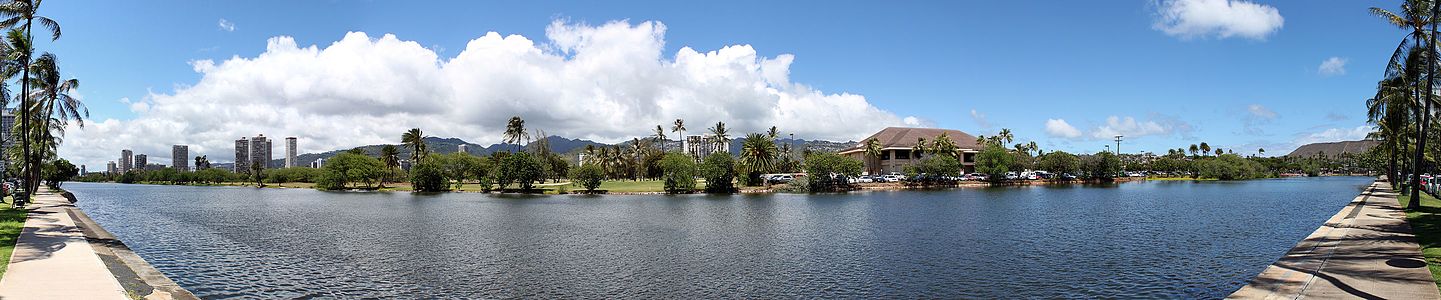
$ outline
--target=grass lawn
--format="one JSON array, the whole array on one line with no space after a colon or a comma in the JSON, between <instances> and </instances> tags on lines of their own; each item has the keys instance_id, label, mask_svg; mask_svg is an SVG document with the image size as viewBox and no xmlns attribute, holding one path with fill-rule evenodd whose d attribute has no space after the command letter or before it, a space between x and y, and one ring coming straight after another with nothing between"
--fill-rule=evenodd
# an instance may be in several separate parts
<instances>
[{"instance_id":1,"label":"grass lawn","mask_svg":"<svg viewBox=\"0 0 1441 300\"><path fill-rule=\"evenodd\" d=\"M598 189L610 192L624 193L647 192L664 192L664 181L654 180L647 180L645 181L604 181ZM704 186L698 184L698 188Z\"/></svg>"},{"instance_id":2,"label":"grass lawn","mask_svg":"<svg viewBox=\"0 0 1441 300\"><path fill-rule=\"evenodd\" d=\"M8 195L4 200L3 208L0 208L0 276L2 276L8 264L27 215L27 211L20 209L15 209L9 208L11 199Z\"/></svg>"},{"instance_id":3,"label":"grass lawn","mask_svg":"<svg viewBox=\"0 0 1441 300\"><path fill-rule=\"evenodd\" d=\"M1434 281L1438 284L1438 288L1441 288L1441 201L1422 192L1421 197L1421 208L1407 211L1407 220L1414 232L1421 247ZM1410 201L1409 194L1397 197L1403 207Z\"/></svg>"}]
</instances>

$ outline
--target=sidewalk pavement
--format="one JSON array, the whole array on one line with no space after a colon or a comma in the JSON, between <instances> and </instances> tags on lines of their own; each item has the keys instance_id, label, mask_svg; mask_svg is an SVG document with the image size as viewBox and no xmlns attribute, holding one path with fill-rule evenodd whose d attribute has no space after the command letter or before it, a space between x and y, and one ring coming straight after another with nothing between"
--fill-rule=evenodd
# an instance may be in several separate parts
<instances>
[{"instance_id":1,"label":"sidewalk pavement","mask_svg":"<svg viewBox=\"0 0 1441 300\"><path fill-rule=\"evenodd\" d=\"M43 189L34 196L34 202L27 206L31 211L12 255L8 268L0 280L0 299L129 299L124 289L95 252L68 211L74 207L63 196Z\"/></svg>"},{"instance_id":2,"label":"sidewalk pavement","mask_svg":"<svg viewBox=\"0 0 1441 300\"><path fill-rule=\"evenodd\" d=\"M1385 182L1377 181L1358 197L1246 285L1228 297L1236 299L1362 298L1369 299L1441 299L1441 295L1433 279L1396 195Z\"/></svg>"}]
</instances>

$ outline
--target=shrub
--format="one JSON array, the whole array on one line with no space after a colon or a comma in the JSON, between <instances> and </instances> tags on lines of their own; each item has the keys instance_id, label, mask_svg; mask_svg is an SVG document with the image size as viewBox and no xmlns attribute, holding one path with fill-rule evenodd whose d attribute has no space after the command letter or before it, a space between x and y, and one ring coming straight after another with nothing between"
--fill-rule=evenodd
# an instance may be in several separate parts
<instances>
[{"instance_id":1,"label":"shrub","mask_svg":"<svg viewBox=\"0 0 1441 300\"><path fill-rule=\"evenodd\" d=\"M953 184L955 181L943 179L943 177L955 177L960 175L962 167L961 162L953 157L946 155L939 155L925 158L913 164L906 166L905 170L909 178L913 178L909 183L930 184Z\"/></svg>"},{"instance_id":2,"label":"shrub","mask_svg":"<svg viewBox=\"0 0 1441 300\"><path fill-rule=\"evenodd\" d=\"M731 193L735 191L735 187L733 181L736 177L735 164L735 160L727 153L717 152L707 156L700 167L700 174L706 181L705 191L708 193Z\"/></svg>"},{"instance_id":3,"label":"shrub","mask_svg":"<svg viewBox=\"0 0 1441 300\"><path fill-rule=\"evenodd\" d=\"M328 190L344 189L354 184L362 184L367 188L380 181L387 174L383 165L377 158L351 153L341 153L326 161L320 178L316 180L316 188Z\"/></svg>"},{"instance_id":4,"label":"shrub","mask_svg":"<svg viewBox=\"0 0 1441 300\"><path fill-rule=\"evenodd\" d=\"M696 181L695 179L697 170L694 160L684 154L676 153L669 153L661 160L660 165L663 171L664 188L667 193L687 193L691 192L695 189Z\"/></svg>"},{"instance_id":5,"label":"shrub","mask_svg":"<svg viewBox=\"0 0 1441 300\"><path fill-rule=\"evenodd\" d=\"M592 193L601 185L604 178L604 171L600 166L593 164L586 164L576 168L570 168L568 176L574 184L583 187L587 193Z\"/></svg>"},{"instance_id":6,"label":"shrub","mask_svg":"<svg viewBox=\"0 0 1441 300\"><path fill-rule=\"evenodd\" d=\"M1005 179L1004 175L1011 171L1010 166L1014 163L1015 157L1006 149L1001 146L994 144L988 144L983 149L975 158L976 171L983 174L987 174L990 179L994 181Z\"/></svg>"},{"instance_id":7,"label":"shrub","mask_svg":"<svg viewBox=\"0 0 1441 300\"><path fill-rule=\"evenodd\" d=\"M1102 180L1112 180L1121 170L1121 163L1118 157L1114 154L1108 151L1104 151L1088 157L1085 163L1085 170L1091 178Z\"/></svg>"},{"instance_id":8,"label":"shrub","mask_svg":"<svg viewBox=\"0 0 1441 300\"><path fill-rule=\"evenodd\" d=\"M1042 156L1038 164L1039 169L1044 170L1058 174L1066 173L1073 174L1079 173L1081 166L1080 160L1075 155L1062 151L1053 151Z\"/></svg>"},{"instance_id":9,"label":"shrub","mask_svg":"<svg viewBox=\"0 0 1441 300\"><path fill-rule=\"evenodd\" d=\"M1258 162L1246 159L1234 154L1226 154L1210 159L1199 162L1199 176L1205 178L1212 178L1220 180L1242 180L1268 177L1270 175L1265 166Z\"/></svg>"}]
</instances>

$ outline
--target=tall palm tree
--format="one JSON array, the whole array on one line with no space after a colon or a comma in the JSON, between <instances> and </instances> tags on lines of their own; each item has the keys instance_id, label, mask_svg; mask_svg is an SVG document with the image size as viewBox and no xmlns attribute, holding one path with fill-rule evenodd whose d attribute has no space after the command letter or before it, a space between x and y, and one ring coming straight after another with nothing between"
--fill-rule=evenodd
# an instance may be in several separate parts
<instances>
[{"instance_id":1,"label":"tall palm tree","mask_svg":"<svg viewBox=\"0 0 1441 300\"><path fill-rule=\"evenodd\" d=\"M515 149L512 153L520 151L520 140L529 138L528 134L525 129L524 120L517 116L513 116L507 123L503 136L504 140L515 145Z\"/></svg>"},{"instance_id":2,"label":"tall palm tree","mask_svg":"<svg viewBox=\"0 0 1441 300\"><path fill-rule=\"evenodd\" d=\"M685 149L685 145L687 142L687 138L684 134L686 128L683 120L678 118L673 122L673 126L671 128L672 132L676 132L677 134L678 140L680 140L682 144L681 152L688 153L689 149Z\"/></svg>"},{"instance_id":3,"label":"tall palm tree","mask_svg":"<svg viewBox=\"0 0 1441 300\"><path fill-rule=\"evenodd\" d=\"M767 132L768 137L774 140L778 137L778 128L775 126L771 126Z\"/></svg>"},{"instance_id":4,"label":"tall palm tree","mask_svg":"<svg viewBox=\"0 0 1441 300\"><path fill-rule=\"evenodd\" d=\"M725 142L729 141L730 137L728 133L728 130L723 122L719 122L714 126L709 129L709 130L712 135L712 143L718 148L723 146Z\"/></svg>"},{"instance_id":5,"label":"tall palm tree","mask_svg":"<svg viewBox=\"0 0 1441 300\"><path fill-rule=\"evenodd\" d=\"M71 95L72 91L80 86L78 79L63 79L58 67L57 59L53 54L45 53L38 58L31 67L33 72L30 81L34 89L30 91L30 97L35 100L35 114L42 122L42 128L61 128L59 133L63 135L63 128L74 120L80 128L84 128L84 118L88 118L88 108L77 98ZM53 130L44 130L39 138L46 141L52 141L56 137Z\"/></svg>"},{"instance_id":6,"label":"tall palm tree","mask_svg":"<svg viewBox=\"0 0 1441 300\"><path fill-rule=\"evenodd\" d=\"M0 5L0 22L0 27L6 27L11 28L19 26L18 30L23 30L23 38L25 47L11 49L11 50L24 52L11 58L20 65L22 91L27 91L21 93L21 103L20 116L22 128L28 128L32 117L28 115L28 108L32 105L28 93L30 87L26 79L30 78L29 71L30 60L34 49L30 47L30 42L33 38L32 30L36 22L50 31L52 41L57 40L62 35L58 22L47 17L38 15L38 10L41 4L41 0L13 0ZM29 139L33 138L28 130L22 130L21 141L26 163L23 171L28 174L25 186L31 194L38 188L39 172L39 160L33 157L30 150Z\"/></svg>"},{"instance_id":7,"label":"tall palm tree","mask_svg":"<svg viewBox=\"0 0 1441 300\"><path fill-rule=\"evenodd\" d=\"M1009 144L1014 141L1014 136L1011 131L1011 130L1007 128L1003 128L998 134L997 136L1002 145Z\"/></svg>"},{"instance_id":8,"label":"tall palm tree","mask_svg":"<svg viewBox=\"0 0 1441 300\"><path fill-rule=\"evenodd\" d=\"M1199 151L1199 147L1195 144L1191 144L1188 150L1193 157L1196 156Z\"/></svg>"},{"instance_id":9,"label":"tall palm tree","mask_svg":"<svg viewBox=\"0 0 1441 300\"><path fill-rule=\"evenodd\" d=\"M654 128L653 136L659 145L661 152L665 152L666 135L664 128L660 125L656 125L655 130Z\"/></svg>"},{"instance_id":10,"label":"tall palm tree","mask_svg":"<svg viewBox=\"0 0 1441 300\"><path fill-rule=\"evenodd\" d=\"M388 175L393 175L395 171L400 165L399 149L393 145L388 144L381 147L380 156L381 160L389 171ZM387 176L389 179L391 176Z\"/></svg>"},{"instance_id":11,"label":"tall palm tree","mask_svg":"<svg viewBox=\"0 0 1441 300\"><path fill-rule=\"evenodd\" d=\"M1262 155L1263 156L1265 152L1265 149L1263 148L1258 148L1258 155Z\"/></svg>"},{"instance_id":12,"label":"tall palm tree","mask_svg":"<svg viewBox=\"0 0 1441 300\"><path fill-rule=\"evenodd\" d=\"M1433 38L1429 32L1433 31L1435 26L1433 18L1437 3L1427 0L1407 0L1402 2L1399 13L1376 7L1368 9L1372 14L1381 18L1389 24L1409 31L1398 44L1387 65L1386 72L1386 78L1409 73L1412 77L1412 91L1417 95L1414 100L1421 100L1419 94L1422 90L1420 72L1408 72L1408 69L1414 70L1420 66L1408 62L1411 55L1407 49L1423 47L1422 43L1429 37ZM1430 93L1427 93L1426 103L1415 108L1420 120L1417 141L1418 145L1415 149L1414 166L1420 166L1425 142L1424 134L1426 130L1430 106ZM1416 175L1412 179L1412 186L1416 186L1419 182L1419 172L1411 172ZM1407 207L1412 208L1419 206L1419 202L1414 200ZM1432 58L1427 58L1427 68L1430 69ZM1414 191L1411 199L1419 199ZM1431 31L1426 30L1427 25L1433 26ZM1435 48L1434 41L1427 48ZM1430 90L1429 86L1424 90Z\"/></svg>"},{"instance_id":13,"label":"tall palm tree","mask_svg":"<svg viewBox=\"0 0 1441 300\"><path fill-rule=\"evenodd\" d=\"M427 146L424 140L425 137L420 128L413 128L402 134L402 142L410 148L412 149L410 157L412 163L419 163L428 153Z\"/></svg>"},{"instance_id":14,"label":"tall palm tree","mask_svg":"<svg viewBox=\"0 0 1441 300\"><path fill-rule=\"evenodd\" d=\"M864 146L864 152L867 158L873 162L872 166L867 169L871 174L878 174L879 162L879 158L882 154L883 149L879 141L874 138L872 138L865 141ZM869 171L875 170L873 173Z\"/></svg>"},{"instance_id":15,"label":"tall palm tree","mask_svg":"<svg viewBox=\"0 0 1441 300\"><path fill-rule=\"evenodd\" d=\"M1212 148L1211 147L1208 143L1204 142L1202 142L1199 147L1200 151L1203 156L1205 155L1209 155L1210 152Z\"/></svg>"},{"instance_id":16,"label":"tall palm tree","mask_svg":"<svg viewBox=\"0 0 1441 300\"><path fill-rule=\"evenodd\" d=\"M749 179L755 179L754 176L764 173L773 171L775 169L778 155L778 151L773 140L760 133L750 133L746 137L742 144L740 156L740 164L743 170L746 172Z\"/></svg>"}]
</instances>

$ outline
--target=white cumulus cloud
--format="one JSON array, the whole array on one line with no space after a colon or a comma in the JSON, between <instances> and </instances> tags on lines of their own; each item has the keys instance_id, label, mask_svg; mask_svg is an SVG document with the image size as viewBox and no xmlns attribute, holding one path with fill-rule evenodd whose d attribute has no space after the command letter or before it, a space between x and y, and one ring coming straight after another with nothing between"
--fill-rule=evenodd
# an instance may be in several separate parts
<instances>
[{"instance_id":1,"label":"white cumulus cloud","mask_svg":"<svg viewBox=\"0 0 1441 300\"><path fill-rule=\"evenodd\" d=\"M1048 119L1045 124L1045 132L1050 136L1064 138L1076 138L1082 135L1080 131L1068 123L1063 119Z\"/></svg>"},{"instance_id":2,"label":"white cumulus cloud","mask_svg":"<svg viewBox=\"0 0 1441 300\"><path fill-rule=\"evenodd\" d=\"M1258 40L1264 40L1283 26L1284 19L1275 7L1242 0L1163 0L1157 7L1155 22L1152 27L1169 35L1185 39L1212 36L1219 38L1241 37Z\"/></svg>"},{"instance_id":3,"label":"white cumulus cloud","mask_svg":"<svg viewBox=\"0 0 1441 300\"><path fill-rule=\"evenodd\" d=\"M1318 74L1325 76L1334 76L1345 75L1346 73L1345 65L1347 64L1347 59L1336 57L1330 57L1322 62L1318 67Z\"/></svg>"},{"instance_id":4,"label":"white cumulus cloud","mask_svg":"<svg viewBox=\"0 0 1441 300\"><path fill-rule=\"evenodd\" d=\"M1318 132L1310 133L1301 135L1296 139L1295 144L1298 147L1305 144L1325 142L1351 141L1364 139L1369 133L1373 131L1373 128L1369 126L1360 126L1353 128L1331 128Z\"/></svg>"},{"instance_id":5,"label":"white cumulus cloud","mask_svg":"<svg viewBox=\"0 0 1441 300\"><path fill-rule=\"evenodd\" d=\"M1177 134L1181 135L1185 135L1192 131L1191 126L1187 123L1175 119L1147 120L1137 120L1136 118L1128 116L1123 118L1118 116L1109 116L1105 123L1092 131L1092 137L1098 139L1110 139L1117 135L1122 135L1131 138L1136 138L1155 135L1160 136Z\"/></svg>"},{"instance_id":6,"label":"white cumulus cloud","mask_svg":"<svg viewBox=\"0 0 1441 300\"><path fill-rule=\"evenodd\" d=\"M874 106L862 95L821 91L788 78L795 55L760 56L751 45L733 45L707 51L683 47L671 55L663 54L666 28L662 23L617 21L595 26L555 21L546 30L546 41L491 32L472 40L452 57L443 57L418 42L404 40L389 34L377 37L355 31L326 46L298 45L292 37L280 36L269 39L264 52L252 57L235 57L222 61L200 60L189 63L201 79L169 93L151 93L136 103L146 103L133 120L89 120L85 129L71 129L60 154L97 167L117 156L122 148L163 158L173 144L189 144L193 155L209 155L213 161L230 161L234 139L263 133L271 137L297 136L302 153L381 143L396 143L404 130L417 126L431 136L456 137L480 144L499 142L506 120L512 116L524 117L528 128L546 130L549 134L611 142L648 135L649 129L681 118L697 127L723 121L739 132L759 132L771 126L800 137L852 141L886 126L927 124L923 119L900 116Z\"/></svg>"}]
</instances>

